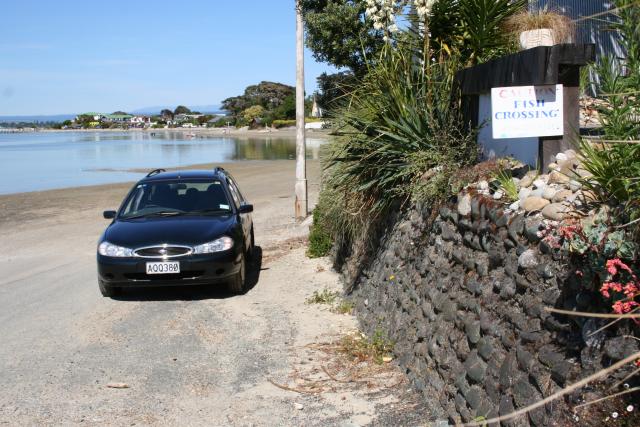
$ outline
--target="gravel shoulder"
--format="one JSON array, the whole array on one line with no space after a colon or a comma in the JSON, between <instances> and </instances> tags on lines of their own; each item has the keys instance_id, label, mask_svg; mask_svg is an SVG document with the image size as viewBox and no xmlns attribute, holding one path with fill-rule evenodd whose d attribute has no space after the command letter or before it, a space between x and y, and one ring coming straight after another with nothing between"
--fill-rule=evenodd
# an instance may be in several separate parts
<instances>
[{"instance_id":1,"label":"gravel shoulder","mask_svg":"<svg viewBox=\"0 0 640 427\"><path fill-rule=\"evenodd\" d=\"M255 207L256 241L260 247L253 271L253 288L243 296L231 296L216 288L180 288L132 290L116 300L101 297L97 288L95 268L95 243L106 224L100 211L116 207L131 185L122 184L0 196L0 272L0 390L0 425L313 425L418 424L417 415L426 413L400 373L390 368L382 384L365 386L332 380L321 373L333 356L314 348L320 343L329 343L358 328L354 316L336 314L322 306L304 304L315 289L341 290L339 280L326 259L306 259L304 241L309 224L296 224L292 217L294 163L289 161L233 163L228 166ZM316 201L320 171L317 163L309 162L309 184L311 205ZM317 393L293 392L300 377L328 386ZM127 388L110 388L121 383Z\"/></svg>"}]
</instances>

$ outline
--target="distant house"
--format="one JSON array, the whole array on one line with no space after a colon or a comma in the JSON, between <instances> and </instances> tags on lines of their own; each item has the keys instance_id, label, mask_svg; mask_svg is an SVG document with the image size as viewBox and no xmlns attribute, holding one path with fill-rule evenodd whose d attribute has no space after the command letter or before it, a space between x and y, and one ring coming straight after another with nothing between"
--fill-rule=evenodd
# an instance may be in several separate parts
<instances>
[{"instance_id":1,"label":"distant house","mask_svg":"<svg viewBox=\"0 0 640 427\"><path fill-rule=\"evenodd\" d=\"M88 112L77 115L74 120L77 122L82 120L82 118L90 117L94 122L98 122L102 120L102 119L105 115L101 113L93 112Z\"/></svg>"},{"instance_id":2,"label":"distant house","mask_svg":"<svg viewBox=\"0 0 640 427\"><path fill-rule=\"evenodd\" d=\"M139 115L135 115L131 117L130 122L132 125L139 126L141 127L146 125L150 125L151 121L151 118L147 116Z\"/></svg>"},{"instance_id":3,"label":"distant house","mask_svg":"<svg viewBox=\"0 0 640 427\"><path fill-rule=\"evenodd\" d=\"M104 114L102 121L110 123L116 123L127 124L131 123L131 120L134 116L127 114L106 114L105 116Z\"/></svg>"},{"instance_id":4,"label":"distant house","mask_svg":"<svg viewBox=\"0 0 640 427\"><path fill-rule=\"evenodd\" d=\"M317 103L315 94L314 93L311 114L312 117L319 118L323 117L323 111L322 109Z\"/></svg>"},{"instance_id":5,"label":"distant house","mask_svg":"<svg viewBox=\"0 0 640 427\"><path fill-rule=\"evenodd\" d=\"M173 118L173 122L177 123L181 123L189 121L196 120L204 115L202 114L175 114Z\"/></svg>"}]
</instances>

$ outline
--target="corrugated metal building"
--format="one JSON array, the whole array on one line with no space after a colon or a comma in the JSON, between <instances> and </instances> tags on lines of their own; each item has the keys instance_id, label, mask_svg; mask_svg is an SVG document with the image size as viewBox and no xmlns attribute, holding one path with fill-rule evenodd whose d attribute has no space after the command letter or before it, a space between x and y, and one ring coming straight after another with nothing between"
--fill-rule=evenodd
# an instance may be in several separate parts
<instances>
[{"instance_id":1,"label":"corrugated metal building","mask_svg":"<svg viewBox=\"0 0 640 427\"><path fill-rule=\"evenodd\" d=\"M609 30L611 22L615 21L615 16L607 12L616 7L612 1L602 0L530 0L529 5L530 11L544 10L544 9L564 14L571 18L574 22L576 27L576 43L596 43L597 58L603 55L612 55L619 58L624 57L624 53L620 47L617 32Z\"/></svg>"}]
</instances>

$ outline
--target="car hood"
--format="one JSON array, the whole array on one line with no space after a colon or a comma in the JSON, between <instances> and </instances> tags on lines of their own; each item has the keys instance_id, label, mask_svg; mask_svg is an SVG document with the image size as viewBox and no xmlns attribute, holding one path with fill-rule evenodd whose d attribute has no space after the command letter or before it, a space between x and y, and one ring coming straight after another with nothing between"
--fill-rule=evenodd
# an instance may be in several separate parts
<instances>
[{"instance_id":1,"label":"car hood","mask_svg":"<svg viewBox=\"0 0 640 427\"><path fill-rule=\"evenodd\" d=\"M214 240L222 235L230 233L235 223L235 217L230 215L222 216L190 217L183 216L164 218L144 218L122 221L117 220L108 227L104 234L104 240L108 241L113 244L130 248L136 248L166 243L192 246Z\"/></svg>"}]
</instances>

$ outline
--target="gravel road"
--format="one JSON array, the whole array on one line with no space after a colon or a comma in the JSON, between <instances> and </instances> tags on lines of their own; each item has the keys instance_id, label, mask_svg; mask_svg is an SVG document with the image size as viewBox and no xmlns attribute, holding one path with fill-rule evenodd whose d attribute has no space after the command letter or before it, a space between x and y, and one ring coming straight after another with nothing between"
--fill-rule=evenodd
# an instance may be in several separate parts
<instances>
[{"instance_id":1,"label":"gravel road","mask_svg":"<svg viewBox=\"0 0 640 427\"><path fill-rule=\"evenodd\" d=\"M325 260L311 260L305 257L303 240L309 224L296 225L292 218L293 161L236 163L228 166L255 207L256 240L260 248L252 273L253 288L243 296L231 296L217 288L181 288L133 290L116 299L102 298L96 288L95 243L105 224L100 211L116 207L130 186L122 184L0 196L0 371L0 425L314 425L417 424L425 410L407 387L401 374L391 372L399 386L363 390L352 386L335 384L321 393L302 393L285 389L302 372L318 376L320 364L327 363L327 354L312 350L313 345L334 340L357 327L353 316L336 314L320 306L303 303L316 289L341 289L336 275ZM319 169L316 163L309 164L311 201L317 197ZM329 378L317 378L325 385Z\"/></svg>"}]
</instances>

